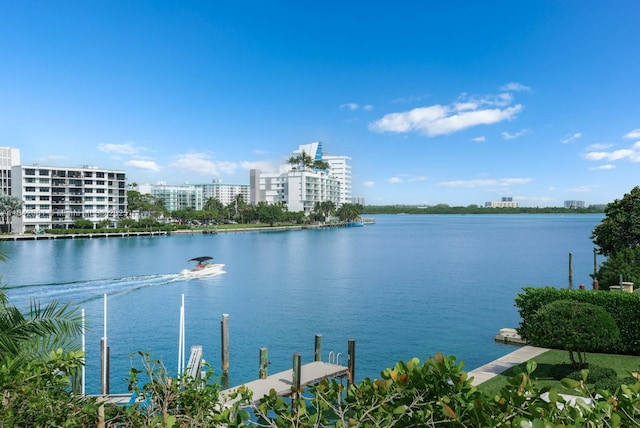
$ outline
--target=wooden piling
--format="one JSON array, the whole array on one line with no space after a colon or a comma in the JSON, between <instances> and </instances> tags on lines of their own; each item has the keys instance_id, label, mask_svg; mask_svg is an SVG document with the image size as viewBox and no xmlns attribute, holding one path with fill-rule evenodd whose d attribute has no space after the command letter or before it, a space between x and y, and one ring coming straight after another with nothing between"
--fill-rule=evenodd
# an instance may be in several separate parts
<instances>
[{"instance_id":1,"label":"wooden piling","mask_svg":"<svg viewBox=\"0 0 640 428\"><path fill-rule=\"evenodd\" d=\"M321 361L321 351L322 335L320 334L316 334L315 339L315 344L314 361Z\"/></svg>"},{"instance_id":2,"label":"wooden piling","mask_svg":"<svg viewBox=\"0 0 640 428\"><path fill-rule=\"evenodd\" d=\"M223 378L228 380L229 360L229 341L228 318L228 314L223 314L221 322L221 361Z\"/></svg>"},{"instance_id":3,"label":"wooden piling","mask_svg":"<svg viewBox=\"0 0 640 428\"><path fill-rule=\"evenodd\" d=\"M262 347L261 349L260 347L259 360L259 379L266 379L268 376L268 351L266 347Z\"/></svg>"},{"instance_id":4,"label":"wooden piling","mask_svg":"<svg viewBox=\"0 0 640 428\"><path fill-rule=\"evenodd\" d=\"M594 290L598 290L599 289L599 285L598 281L596 277L597 273L597 250L595 247L593 250L593 256L594 256L593 260L594 264L593 281L592 285Z\"/></svg>"},{"instance_id":5,"label":"wooden piling","mask_svg":"<svg viewBox=\"0 0 640 428\"><path fill-rule=\"evenodd\" d=\"M297 414L297 402L300 398L301 386L301 355L296 352L293 356L293 368L292 401L292 413Z\"/></svg>"},{"instance_id":6,"label":"wooden piling","mask_svg":"<svg viewBox=\"0 0 640 428\"><path fill-rule=\"evenodd\" d=\"M572 281L572 254L570 251L569 256L569 287L571 290L573 282Z\"/></svg>"},{"instance_id":7,"label":"wooden piling","mask_svg":"<svg viewBox=\"0 0 640 428\"><path fill-rule=\"evenodd\" d=\"M348 384L349 386L354 383L355 375L355 339L348 339L348 368L349 372L348 377Z\"/></svg>"}]
</instances>

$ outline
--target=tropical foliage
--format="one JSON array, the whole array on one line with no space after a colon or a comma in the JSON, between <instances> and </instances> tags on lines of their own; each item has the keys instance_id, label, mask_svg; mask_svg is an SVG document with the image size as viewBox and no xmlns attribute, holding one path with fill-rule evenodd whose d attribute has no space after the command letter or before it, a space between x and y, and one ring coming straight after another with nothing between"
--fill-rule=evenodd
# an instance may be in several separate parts
<instances>
[{"instance_id":1,"label":"tropical foliage","mask_svg":"<svg viewBox=\"0 0 640 428\"><path fill-rule=\"evenodd\" d=\"M129 190L127 193L127 207L130 216L135 211L149 215L152 217L157 218L163 215L166 211L161 199L155 197L149 194L143 194L134 190Z\"/></svg>"},{"instance_id":2,"label":"tropical foliage","mask_svg":"<svg viewBox=\"0 0 640 428\"><path fill-rule=\"evenodd\" d=\"M593 243L598 246L600 253L606 256L610 256L615 253L624 249L631 248L637 248L640 244L640 186L636 186L629 193L624 195L622 199L614 201L606 206L605 211L605 217L600 224L595 227L592 235Z\"/></svg>"},{"instance_id":3,"label":"tropical foliage","mask_svg":"<svg viewBox=\"0 0 640 428\"><path fill-rule=\"evenodd\" d=\"M269 224L270 226L274 226L275 223L284 221L285 219L286 205L279 203L270 204L262 201L257 204L256 211L257 216L260 222Z\"/></svg>"},{"instance_id":4,"label":"tropical foliage","mask_svg":"<svg viewBox=\"0 0 640 428\"><path fill-rule=\"evenodd\" d=\"M330 167L327 162L322 160L314 159L303 150L301 153L295 156L291 156L287 161L292 167L299 169L305 169L307 168L317 170L328 170Z\"/></svg>"},{"instance_id":5,"label":"tropical foliage","mask_svg":"<svg viewBox=\"0 0 640 428\"><path fill-rule=\"evenodd\" d=\"M336 212L336 213L341 221L354 221L360 219L361 215L363 211L363 206L359 204L351 204L347 203L341 205Z\"/></svg>"},{"instance_id":6,"label":"tropical foliage","mask_svg":"<svg viewBox=\"0 0 640 428\"><path fill-rule=\"evenodd\" d=\"M571 300L557 300L541 307L531 318L527 325L526 336L530 343L539 346L557 349L562 349L568 351L570 360L574 366L583 367L586 363L586 353L613 349L620 336L619 330L612 316L604 309L593 304Z\"/></svg>"},{"instance_id":7,"label":"tropical foliage","mask_svg":"<svg viewBox=\"0 0 640 428\"><path fill-rule=\"evenodd\" d=\"M320 220L325 221L336 211L336 204L332 201L325 201L319 202L315 202L314 207L313 213L314 213L315 220L320 221Z\"/></svg>"},{"instance_id":8,"label":"tropical foliage","mask_svg":"<svg viewBox=\"0 0 640 428\"><path fill-rule=\"evenodd\" d=\"M600 266L596 274L591 276L597 279L601 290L608 290L613 285L619 285L622 277L624 281L633 283L640 287L640 246L633 248L624 248L610 255Z\"/></svg>"},{"instance_id":9,"label":"tropical foliage","mask_svg":"<svg viewBox=\"0 0 640 428\"><path fill-rule=\"evenodd\" d=\"M606 310L614 320L620 333L620 339L613 344L607 341L601 342L605 345L600 352L636 355L640 355L640 311L640 294L634 293L591 291L549 287L526 287L515 297L515 303L521 318L518 331L525 339L529 339L528 335L534 328L530 326L537 312L546 305L558 300L570 300L576 302L590 303ZM597 327L599 323L594 319L593 324Z\"/></svg>"},{"instance_id":10,"label":"tropical foliage","mask_svg":"<svg viewBox=\"0 0 640 428\"><path fill-rule=\"evenodd\" d=\"M76 340L81 331L81 318L76 310L67 305L59 305L56 301L43 306L32 300L28 311L24 313L18 308L10 304L4 288L0 288L0 390L2 390L2 405L0 405L0 426L23 426L35 427L66 426L71 427L94 426L97 418L97 407L91 407L96 402L73 393L78 390L83 355ZM5 260L3 254L0 259Z\"/></svg>"},{"instance_id":11,"label":"tropical foliage","mask_svg":"<svg viewBox=\"0 0 640 428\"><path fill-rule=\"evenodd\" d=\"M0 218L2 221L2 232L11 232L11 224L13 217L21 214L21 210L23 206L23 201L19 198L14 196L4 195L0 195Z\"/></svg>"}]
</instances>

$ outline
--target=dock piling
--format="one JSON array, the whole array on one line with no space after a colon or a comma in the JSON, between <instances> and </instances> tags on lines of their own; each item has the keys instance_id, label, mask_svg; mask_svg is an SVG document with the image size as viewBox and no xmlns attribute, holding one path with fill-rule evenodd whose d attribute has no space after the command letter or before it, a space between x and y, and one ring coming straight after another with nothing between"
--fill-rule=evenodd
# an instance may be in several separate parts
<instances>
[{"instance_id":1,"label":"dock piling","mask_svg":"<svg viewBox=\"0 0 640 428\"><path fill-rule=\"evenodd\" d=\"M221 322L221 360L223 379L223 383L226 379L227 384L228 382L229 358L229 342L228 319L228 314L223 314Z\"/></svg>"},{"instance_id":2,"label":"dock piling","mask_svg":"<svg viewBox=\"0 0 640 428\"><path fill-rule=\"evenodd\" d=\"M292 401L292 413L297 413L297 402L300 398L301 386L301 355L296 352L293 356L293 370Z\"/></svg>"},{"instance_id":3,"label":"dock piling","mask_svg":"<svg viewBox=\"0 0 640 428\"><path fill-rule=\"evenodd\" d=\"M572 276L572 254L570 251L569 256L569 283L568 288L571 289L572 289L573 285Z\"/></svg>"},{"instance_id":4,"label":"dock piling","mask_svg":"<svg viewBox=\"0 0 640 428\"><path fill-rule=\"evenodd\" d=\"M314 361L321 361L321 351L322 335L320 334L316 334L315 337L315 344Z\"/></svg>"},{"instance_id":5,"label":"dock piling","mask_svg":"<svg viewBox=\"0 0 640 428\"><path fill-rule=\"evenodd\" d=\"M348 386L354 384L355 374L355 339L349 339L348 342L348 380Z\"/></svg>"},{"instance_id":6,"label":"dock piling","mask_svg":"<svg viewBox=\"0 0 640 428\"><path fill-rule=\"evenodd\" d=\"M268 376L268 351L266 347L262 347L261 349L260 347L259 360L259 379L266 379Z\"/></svg>"}]
</instances>

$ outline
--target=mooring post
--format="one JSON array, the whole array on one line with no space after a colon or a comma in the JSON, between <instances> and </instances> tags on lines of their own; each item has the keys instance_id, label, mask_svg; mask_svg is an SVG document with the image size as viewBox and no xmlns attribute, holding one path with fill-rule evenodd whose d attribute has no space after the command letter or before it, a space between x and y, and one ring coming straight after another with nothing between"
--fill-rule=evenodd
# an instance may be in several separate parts
<instances>
[{"instance_id":1,"label":"mooring post","mask_svg":"<svg viewBox=\"0 0 640 428\"><path fill-rule=\"evenodd\" d=\"M103 336L100 343L101 357L101 394L105 395L109 393L109 348L107 338L107 294L103 294Z\"/></svg>"},{"instance_id":2,"label":"mooring post","mask_svg":"<svg viewBox=\"0 0 640 428\"><path fill-rule=\"evenodd\" d=\"M100 342L101 368L101 395L108 395L110 390L109 385L109 360L110 348L107 344L105 338L102 338Z\"/></svg>"},{"instance_id":3,"label":"mooring post","mask_svg":"<svg viewBox=\"0 0 640 428\"><path fill-rule=\"evenodd\" d=\"M299 399L300 395L301 385L301 355L296 352L293 356L293 383L292 390L293 388L292 400L292 413L297 415L297 403Z\"/></svg>"},{"instance_id":4,"label":"mooring post","mask_svg":"<svg viewBox=\"0 0 640 428\"><path fill-rule=\"evenodd\" d=\"M349 373L348 378L348 387L354 383L355 375L355 339L348 339L348 369Z\"/></svg>"},{"instance_id":5,"label":"mooring post","mask_svg":"<svg viewBox=\"0 0 640 428\"><path fill-rule=\"evenodd\" d=\"M596 279L597 269L597 249L595 248L593 249L594 259L594 266L593 281L592 285L594 290L598 290L599 288L598 280Z\"/></svg>"},{"instance_id":6,"label":"mooring post","mask_svg":"<svg viewBox=\"0 0 640 428\"><path fill-rule=\"evenodd\" d=\"M316 334L315 337L315 344L314 361L321 361L321 349L322 335L320 334Z\"/></svg>"},{"instance_id":7,"label":"mooring post","mask_svg":"<svg viewBox=\"0 0 640 428\"><path fill-rule=\"evenodd\" d=\"M571 290L572 286L572 254L570 251L569 256L569 287Z\"/></svg>"},{"instance_id":8,"label":"mooring post","mask_svg":"<svg viewBox=\"0 0 640 428\"><path fill-rule=\"evenodd\" d=\"M259 360L259 379L266 379L268 376L268 351L266 347L262 347L261 349L260 347Z\"/></svg>"},{"instance_id":9,"label":"mooring post","mask_svg":"<svg viewBox=\"0 0 640 428\"><path fill-rule=\"evenodd\" d=\"M222 380L228 384L229 356L229 343L228 318L228 314L223 314L221 322L221 361L223 378Z\"/></svg>"}]
</instances>

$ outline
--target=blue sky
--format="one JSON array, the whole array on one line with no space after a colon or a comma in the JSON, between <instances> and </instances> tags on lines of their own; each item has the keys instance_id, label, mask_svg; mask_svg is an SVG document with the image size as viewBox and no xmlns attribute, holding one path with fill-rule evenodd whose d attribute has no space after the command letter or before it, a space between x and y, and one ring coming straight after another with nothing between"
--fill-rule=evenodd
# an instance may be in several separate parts
<instances>
[{"instance_id":1,"label":"blue sky","mask_svg":"<svg viewBox=\"0 0 640 428\"><path fill-rule=\"evenodd\" d=\"M367 204L479 204L509 196L523 206L562 206L565 199L583 200L589 205L617 200L638 184L640 159L640 1L625 1L325 1L320 2L288 1L223 2L209 1L24 1L0 1L0 145L20 148L23 164L70 166L92 165L126 171L132 183L205 183L218 178L227 183L249 184L249 169L274 170L300 145L322 140L325 153L352 157L353 195L364 197Z\"/></svg>"}]
</instances>

